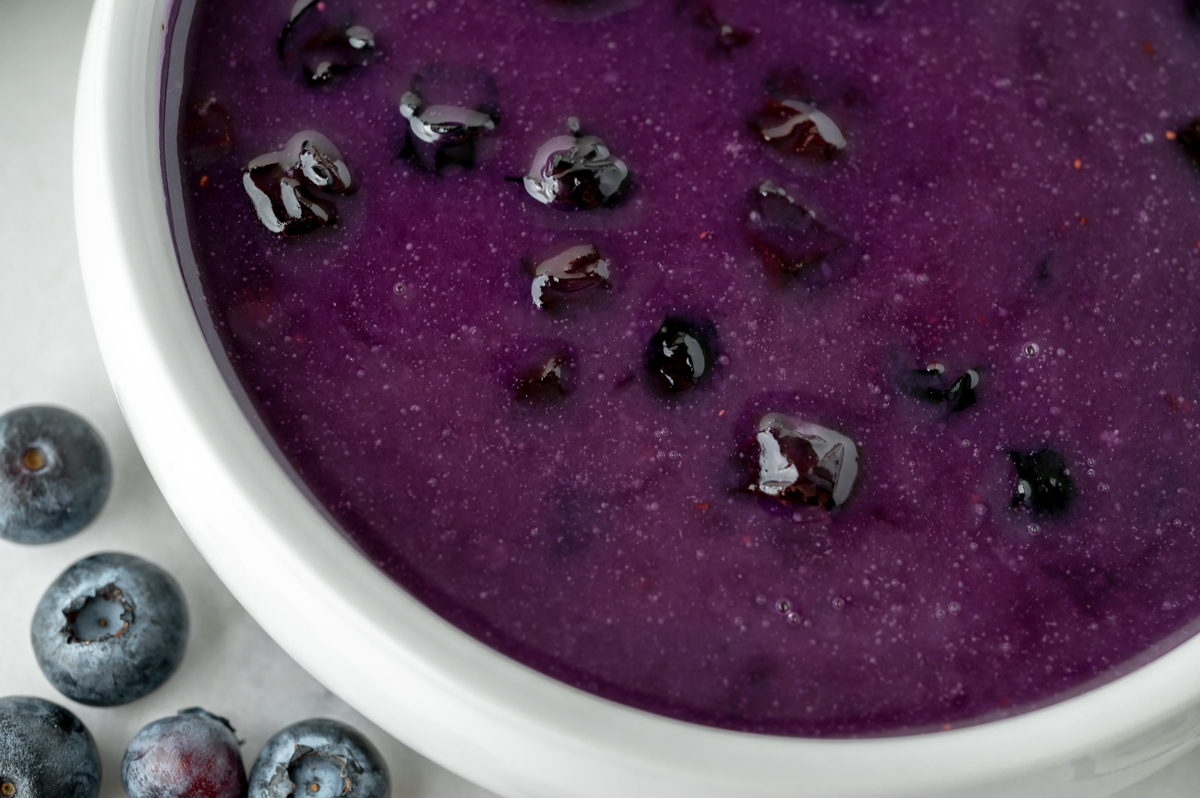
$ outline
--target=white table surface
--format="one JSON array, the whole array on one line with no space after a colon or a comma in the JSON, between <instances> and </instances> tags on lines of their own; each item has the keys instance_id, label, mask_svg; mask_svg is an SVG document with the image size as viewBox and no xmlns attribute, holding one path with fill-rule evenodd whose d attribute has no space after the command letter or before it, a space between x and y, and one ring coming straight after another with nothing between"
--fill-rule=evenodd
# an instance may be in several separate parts
<instances>
[{"instance_id":1,"label":"white table surface","mask_svg":"<svg viewBox=\"0 0 1200 798\"><path fill-rule=\"evenodd\" d=\"M376 743L389 763L396 798L485 798L488 793L427 760L380 730L309 676L270 639L236 602L195 550L158 491L125 426L103 367L86 307L74 239L71 180L71 141L75 82L91 0L0 0L0 156L6 189L0 193L0 412L23 404L50 403L70 408L91 420L107 441L115 468L112 496L97 520L75 537L49 546L26 547L0 542L0 694L34 694L59 702L79 715L95 735L104 761L103 798L122 796L118 770L125 746L143 724L196 704L231 719L245 743L243 753L248 769L265 740L280 727L305 717L328 716L351 722ZM123 707L100 709L81 706L56 693L40 673L28 641L32 610L48 583L75 560L102 549L128 551L158 563L179 579L188 597L192 628L187 657L170 682L149 696ZM1200 752L1196 752L1121 794L1119 798L1194 798L1200 795Z\"/></svg>"}]
</instances>

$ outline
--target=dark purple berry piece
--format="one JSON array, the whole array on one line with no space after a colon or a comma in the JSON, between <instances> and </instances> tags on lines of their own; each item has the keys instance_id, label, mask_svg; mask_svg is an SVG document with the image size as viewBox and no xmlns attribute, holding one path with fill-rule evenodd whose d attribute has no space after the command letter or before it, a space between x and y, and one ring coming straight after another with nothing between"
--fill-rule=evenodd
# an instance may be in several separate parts
<instances>
[{"instance_id":1,"label":"dark purple berry piece","mask_svg":"<svg viewBox=\"0 0 1200 798\"><path fill-rule=\"evenodd\" d=\"M536 200L551 207L567 210L588 210L611 204L619 198L627 183L630 172L622 160L613 157L602 140L594 136L578 136L573 133L549 139L536 153L528 175L523 179L527 192Z\"/></svg>"},{"instance_id":2,"label":"dark purple berry piece","mask_svg":"<svg viewBox=\"0 0 1200 798\"><path fill-rule=\"evenodd\" d=\"M75 563L51 584L35 609L31 632L34 653L41 670L54 687L72 700L95 706L122 705L150 693L166 681L181 663L187 643L189 624L186 602L178 583L161 568L128 554L98 553Z\"/></svg>"},{"instance_id":3,"label":"dark purple berry piece","mask_svg":"<svg viewBox=\"0 0 1200 798\"><path fill-rule=\"evenodd\" d=\"M472 166L477 158L479 138L496 128L499 120L498 93L493 78L483 68L434 63L423 66L413 77L410 89L400 99L399 108L408 125L402 156L431 171L439 171L448 166Z\"/></svg>"},{"instance_id":4,"label":"dark purple berry piece","mask_svg":"<svg viewBox=\"0 0 1200 798\"><path fill-rule=\"evenodd\" d=\"M546 309L549 303L570 297L597 286L609 287L609 263L593 245L577 245L569 248L538 264L534 268L531 293L534 305L540 309Z\"/></svg>"},{"instance_id":5,"label":"dark purple berry piece","mask_svg":"<svg viewBox=\"0 0 1200 798\"><path fill-rule=\"evenodd\" d=\"M285 237L305 234L338 221L333 203L318 195L349 194L356 190L351 174L336 147L324 136L313 131L304 131L293 137L283 150L258 157L249 163L243 173L243 184L260 220L269 231Z\"/></svg>"},{"instance_id":6,"label":"dark purple berry piece","mask_svg":"<svg viewBox=\"0 0 1200 798\"><path fill-rule=\"evenodd\" d=\"M333 720L317 718L294 723L275 734L267 743L258 756L249 776L247 798L389 798L390 781L385 762L376 748L361 734L350 726Z\"/></svg>"},{"instance_id":7,"label":"dark purple berry piece","mask_svg":"<svg viewBox=\"0 0 1200 798\"><path fill-rule=\"evenodd\" d=\"M197 104L191 109L183 126L182 136L193 168L203 168L217 162L232 150L234 142L230 122L230 116L226 107L215 99L211 98Z\"/></svg>"},{"instance_id":8,"label":"dark purple berry piece","mask_svg":"<svg viewBox=\"0 0 1200 798\"><path fill-rule=\"evenodd\" d=\"M522 376L518 381L514 396L517 402L527 404L542 404L555 402L565 396L567 392L564 385L564 374L568 364L568 358L564 355L556 355L546 360L542 365Z\"/></svg>"},{"instance_id":9,"label":"dark purple berry piece","mask_svg":"<svg viewBox=\"0 0 1200 798\"><path fill-rule=\"evenodd\" d=\"M400 100L400 113L408 120L412 134L419 140L441 148L459 147L472 141L480 135L495 128L495 121L483 112L458 106L442 105L425 106L419 96L412 92L406 92Z\"/></svg>"},{"instance_id":10,"label":"dark purple berry piece","mask_svg":"<svg viewBox=\"0 0 1200 798\"><path fill-rule=\"evenodd\" d=\"M0 417L0 538L19 543L34 544L54 542L73 535L89 523L103 507L111 489L112 467L107 450L98 433L87 421L64 409L44 406L31 406L12 410Z\"/></svg>"},{"instance_id":11,"label":"dark purple berry piece","mask_svg":"<svg viewBox=\"0 0 1200 798\"><path fill-rule=\"evenodd\" d=\"M1176 131L1176 141L1197 166L1200 167L1200 118L1191 120L1182 130Z\"/></svg>"},{"instance_id":12,"label":"dark purple berry piece","mask_svg":"<svg viewBox=\"0 0 1200 798\"><path fill-rule=\"evenodd\" d=\"M908 381L910 393L917 398L933 403L944 404L950 413L960 412L974 405L977 399L976 390L980 381L980 369L969 369L946 387L945 366L939 363L935 363L925 368L911 371Z\"/></svg>"},{"instance_id":13,"label":"dark purple berry piece","mask_svg":"<svg viewBox=\"0 0 1200 798\"><path fill-rule=\"evenodd\" d=\"M99 793L101 777L101 761L94 739L86 727L73 713L54 703L40 698L23 696L0 697L0 798L96 798Z\"/></svg>"},{"instance_id":14,"label":"dark purple berry piece","mask_svg":"<svg viewBox=\"0 0 1200 798\"><path fill-rule=\"evenodd\" d=\"M324 84L337 76L369 65L375 56L375 37L371 30L361 25L354 24L349 13L335 16L331 8L335 0L298 0L278 40L277 48L280 59L288 64L299 64L306 81L311 85Z\"/></svg>"},{"instance_id":15,"label":"dark purple berry piece","mask_svg":"<svg viewBox=\"0 0 1200 798\"><path fill-rule=\"evenodd\" d=\"M808 266L822 262L844 244L842 236L832 232L817 218L815 213L798 202L784 189L767 180L752 193L745 229L748 242L769 272L787 275L798 275Z\"/></svg>"},{"instance_id":16,"label":"dark purple berry piece","mask_svg":"<svg viewBox=\"0 0 1200 798\"><path fill-rule=\"evenodd\" d=\"M666 393L678 393L691 390L712 372L713 358L711 342L715 337L710 325L695 325L679 318L667 317L650 342L647 360L647 369L656 388Z\"/></svg>"},{"instance_id":17,"label":"dark purple berry piece","mask_svg":"<svg viewBox=\"0 0 1200 798\"><path fill-rule=\"evenodd\" d=\"M1193 19L1200 23L1200 0L1186 0L1188 12L1192 19Z\"/></svg>"},{"instance_id":18,"label":"dark purple berry piece","mask_svg":"<svg viewBox=\"0 0 1200 798\"><path fill-rule=\"evenodd\" d=\"M1028 452L1010 451L1009 456L1016 469L1018 482L1012 501L1013 507L1022 507L1034 513L1046 515L1055 515L1066 511L1074 498L1076 490L1070 470L1062 454L1047 447Z\"/></svg>"},{"instance_id":19,"label":"dark purple berry piece","mask_svg":"<svg viewBox=\"0 0 1200 798\"><path fill-rule=\"evenodd\" d=\"M750 492L795 504L810 505L830 510L843 505L849 496L857 478L858 464L857 448L851 439L834 430L778 413L768 413L760 419L756 433L757 455L756 472L748 488Z\"/></svg>"},{"instance_id":20,"label":"dark purple berry piece","mask_svg":"<svg viewBox=\"0 0 1200 798\"><path fill-rule=\"evenodd\" d=\"M751 128L759 139L781 152L802 156L816 161L828 161L845 149L847 142L837 124L825 113L817 109L812 103L790 98L778 98L770 95L759 112L750 121Z\"/></svg>"},{"instance_id":21,"label":"dark purple berry piece","mask_svg":"<svg viewBox=\"0 0 1200 798\"><path fill-rule=\"evenodd\" d=\"M247 780L235 732L227 720L199 708L190 708L172 716L154 721L142 728L128 746L121 764L121 781L128 798L243 798Z\"/></svg>"},{"instance_id":22,"label":"dark purple berry piece","mask_svg":"<svg viewBox=\"0 0 1200 798\"><path fill-rule=\"evenodd\" d=\"M698 26L709 33L712 37L716 48L726 53L749 44L753 38L753 34L748 31L735 27L719 18L711 3L705 2L685 2L682 6L685 14L689 15Z\"/></svg>"}]
</instances>

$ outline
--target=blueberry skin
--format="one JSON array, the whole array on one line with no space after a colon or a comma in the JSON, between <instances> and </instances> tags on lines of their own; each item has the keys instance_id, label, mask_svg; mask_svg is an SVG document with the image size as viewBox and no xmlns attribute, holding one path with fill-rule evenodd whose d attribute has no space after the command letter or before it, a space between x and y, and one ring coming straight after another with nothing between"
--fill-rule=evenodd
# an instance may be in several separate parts
<instances>
[{"instance_id":1,"label":"blueberry skin","mask_svg":"<svg viewBox=\"0 0 1200 798\"><path fill-rule=\"evenodd\" d=\"M43 673L55 688L74 701L95 706L110 706L128 703L155 690L170 677L184 657L189 627L186 600L177 582L159 567L134 556L120 553L100 553L76 562L55 580L40 600L34 614L31 635L35 656ZM77 637L72 627L81 611L108 604L122 610L119 618L114 617L110 633Z\"/></svg>"},{"instance_id":2,"label":"blueberry skin","mask_svg":"<svg viewBox=\"0 0 1200 798\"><path fill-rule=\"evenodd\" d=\"M0 417L0 538L24 544L47 543L63 539L79 531L97 515L109 495L112 478L112 466L106 447L97 432L87 421L64 409L46 406L28 406L12 410Z\"/></svg>"},{"instance_id":3,"label":"blueberry skin","mask_svg":"<svg viewBox=\"0 0 1200 798\"><path fill-rule=\"evenodd\" d=\"M308 796L315 798L339 796L346 798L389 798L390 780L386 765L378 750L360 732L345 724L331 719L315 718L297 722L277 732L266 744L258 756L249 777L248 798L282 798ZM314 773L321 776L336 775L336 779L312 779Z\"/></svg>"},{"instance_id":4,"label":"blueberry skin","mask_svg":"<svg viewBox=\"0 0 1200 798\"><path fill-rule=\"evenodd\" d=\"M54 703L40 698L23 696L0 697L0 793L16 798L96 798L99 792L101 777L101 762L94 739L86 727L73 713Z\"/></svg>"},{"instance_id":5,"label":"blueberry skin","mask_svg":"<svg viewBox=\"0 0 1200 798\"><path fill-rule=\"evenodd\" d=\"M172 716L154 721L142 728L129 744L122 761L121 772L122 785L129 798L241 798L245 793L247 781L236 734L227 720L199 708L190 708Z\"/></svg>"}]
</instances>

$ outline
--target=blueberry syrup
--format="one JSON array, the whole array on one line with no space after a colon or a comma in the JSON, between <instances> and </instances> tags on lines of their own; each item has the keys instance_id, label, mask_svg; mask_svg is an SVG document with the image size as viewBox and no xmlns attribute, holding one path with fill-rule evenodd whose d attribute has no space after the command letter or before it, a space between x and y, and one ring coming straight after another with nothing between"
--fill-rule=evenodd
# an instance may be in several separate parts
<instances>
[{"instance_id":1,"label":"blueberry syrup","mask_svg":"<svg viewBox=\"0 0 1200 798\"><path fill-rule=\"evenodd\" d=\"M1189 3L928 0L924 2L565 0L338 2L203 0L197 12L167 165L179 175L177 239L195 304L262 425L315 498L370 559L440 615L514 659L586 691L670 717L742 731L824 737L903 734L981 722L1056 702L1132 669L1187 637L1200 620L1200 423L1194 405L1200 383L1200 29ZM319 145L305 162L297 130Z\"/></svg>"}]
</instances>

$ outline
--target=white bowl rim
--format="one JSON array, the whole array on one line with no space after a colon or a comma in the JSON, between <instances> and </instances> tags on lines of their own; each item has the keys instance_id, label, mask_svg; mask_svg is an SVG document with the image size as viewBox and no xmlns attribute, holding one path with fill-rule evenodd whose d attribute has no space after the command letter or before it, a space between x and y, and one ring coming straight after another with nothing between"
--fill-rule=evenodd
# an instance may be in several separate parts
<instances>
[{"instance_id":1,"label":"white bowl rim","mask_svg":"<svg viewBox=\"0 0 1200 798\"><path fill-rule=\"evenodd\" d=\"M1200 639L1194 638L1124 677L1082 695L1014 718L938 733L864 740L814 740L743 734L683 723L631 709L576 690L513 662L445 622L392 583L338 534L279 466L229 391L200 332L178 268L164 198L158 150L158 81L166 0L97 0L88 32L77 101L74 161L76 224L86 290L103 357L129 426L160 488L202 554L251 615L307 670L367 716L424 754L486 787L507 796L769 796L858 796L1022 794L1045 794L1060 785L1151 768L1182 753L1200 733ZM313 648L309 628L336 629L338 646Z\"/></svg>"}]
</instances>

